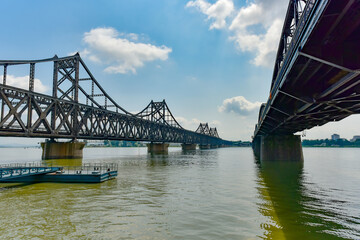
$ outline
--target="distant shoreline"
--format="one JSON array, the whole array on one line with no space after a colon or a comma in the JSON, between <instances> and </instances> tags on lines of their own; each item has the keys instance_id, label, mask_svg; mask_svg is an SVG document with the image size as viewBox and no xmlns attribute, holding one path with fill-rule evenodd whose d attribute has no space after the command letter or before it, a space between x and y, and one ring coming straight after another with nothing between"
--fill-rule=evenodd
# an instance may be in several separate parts
<instances>
[{"instance_id":1,"label":"distant shoreline","mask_svg":"<svg viewBox=\"0 0 360 240\"><path fill-rule=\"evenodd\" d=\"M304 148L360 148L360 146L301 146Z\"/></svg>"},{"instance_id":2,"label":"distant shoreline","mask_svg":"<svg viewBox=\"0 0 360 240\"><path fill-rule=\"evenodd\" d=\"M85 148L146 148L146 146L85 146ZM312 146L304 145L301 147L306 148L360 148L360 146ZM0 149L5 148L28 148L33 149L42 148L39 146L0 146ZM233 146L231 147L226 147L229 148L236 147L245 148L249 148L252 146ZM181 148L181 146L168 146L171 148Z\"/></svg>"}]
</instances>

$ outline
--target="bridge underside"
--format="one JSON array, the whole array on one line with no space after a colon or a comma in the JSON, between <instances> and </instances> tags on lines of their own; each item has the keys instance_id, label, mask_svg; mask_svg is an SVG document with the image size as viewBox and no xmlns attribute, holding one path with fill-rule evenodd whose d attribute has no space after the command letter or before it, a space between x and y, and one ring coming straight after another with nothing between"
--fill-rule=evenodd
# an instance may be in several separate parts
<instances>
[{"instance_id":1,"label":"bridge underside","mask_svg":"<svg viewBox=\"0 0 360 240\"><path fill-rule=\"evenodd\" d=\"M255 154L262 160L273 160L278 158L298 161L302 159L302 153L300 136L293 136L294 133L333 121L338 121L347 117L352 114L360 113L360 1L350 0L310 0L306 1L296 0L291 0L289 5L277 54L269 99L260 109L259 120L255 128L253 145Z\"/></svg>"},{"instance_id":2,"label":"bridge underside","mask_svg":"<svg viewBox=\"0 0 360 240\"><path fill-rule=\"evenodd\" d=\"M260 121L256 136L279 135L287 135L327 123L331 121L338 121L352 114L360 113L360 13L360 1L328 1L328 2L317 22L306 39L299 43L298 50L294 53L293 60L274 94L269 99L267 112Z\"/></svg>"}]
</instances>

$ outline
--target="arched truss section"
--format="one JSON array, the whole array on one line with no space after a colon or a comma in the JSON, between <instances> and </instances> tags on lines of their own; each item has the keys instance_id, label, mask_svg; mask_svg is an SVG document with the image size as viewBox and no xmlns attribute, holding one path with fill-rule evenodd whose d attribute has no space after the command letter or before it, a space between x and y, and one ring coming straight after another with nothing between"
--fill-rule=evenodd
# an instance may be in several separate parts
<instances>
[{"instance_id":1,"label":"arched truss section","mask_svg":"<svg viewBox=\"0 0 360 240\"><path fill-rule=\"evenodd\" d=\"M210 136L211 136L219 138L219 136L216 128L210 128Z\"/></svg>"},{"instance_id":2,"label":"arched truss section","mask_svg":"<svg viewBox=\"0 0 360 240\"><path fill-rule=\"evenodd\" d=\"M210 130L208 124L209 123L200 123L200 124L196 131L194 131L201 134L210 135Z\"/></svg>"},{"instance_id":3,"label":"arched truss section","mask_svg":"<svg viewBox=\"0 0 360 240\"><path fill-rule=\"evenodd\" d=\"M171 112L165 100L158 102L151 101L142 111L134 116L139 117L143 119L148 120L152 122L160 123L173 127L181 129L183 129L183 128L177 121Z\"/></svg>"},{"instance_id":4,"label":"arched truss section","mask_svg":"<svg viewBox=\"0 0 360 240\"><path fill-rule=\"evenodd\" d=\"M200 123L200 124L195 132L198 133L214 137L219 138L219 136L216 128L209 128L209 127L208 123Z\"/></svg>"},{"instance_id":5,"label":"arched truss section","mask_svg":"<svg viewBox=\"0 0 360 240\"><path fill-rule=\"evenodd\" d=\"M127 111L117 104L104 90L78 54L71 56L60 58L56 55L52 58L37 60L0 60L0 64L3 68L2 82L0 82L0 136L54 138L127 140L134 141L169 142L221 145L228 142L219 138L216 128L209 128L208 124L201 124L197 132L190 131L183 128L174 117L165 101L157 102L152 101L141 112L134 114ZM53 83L52 94L48 95L36 92L36 69L41 69L46 62L53 66L52 77ZM22 65L29 66L29 77L27 86L21 88L7 85L8 72L14 65Z\"/></svg>"},{"instance_id":6,"label":"arched truss section","mask_svg":"<svg viewBox=\"0 0 360 240\"><path fill-rule=\"evenodd\" d=\"M60 58L56 55L52 58L37 60L0 60L0 65L4 66L4 71L3 84L6 85L6 73L9 66L29 64L30 65L29 84L29 91L33 92L34 90L35 69L38 64L48 62L53 62L54 66L53 71L53 86L52 97L57 98L60 100L64 100L71 101L106 110L110 110L118 113L122 113L128 115L133 115L121 107L107 94L92 74L78 53L74 54L76 55Z\"/></svg>"}]
</instances>

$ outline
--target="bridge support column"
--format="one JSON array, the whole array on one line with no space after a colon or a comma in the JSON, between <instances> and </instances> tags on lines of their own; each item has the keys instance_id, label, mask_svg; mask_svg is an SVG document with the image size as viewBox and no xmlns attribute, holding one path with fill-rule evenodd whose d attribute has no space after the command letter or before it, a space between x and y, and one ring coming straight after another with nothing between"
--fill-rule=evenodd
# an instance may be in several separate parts
<instances>
[{"instance_id":1,"label":"bridge support column","mask_svg":"<svg viewBox=\"0 0 360 240\"><path fill-rule=\"evenodd\" d=\"M42 151L42 158L43 160L48 159L79 159L83 157L83 149L86 143L82 142L64 142L46 141L48 142L43 142L41 143Z\"/></svg>"},{"instance_id":2,"label":"bridge support column","mask_svg":"<svg viewBox=\"0 0 360 240\"><path fill-rule=\"evenodd\" d=\"M265 137L262 136L260 140L260 145L258 141L258 143L254 143L254 152L260 153L260 160L263 161L297 161L295 162L303 161L303 155L301 141L301 137L298 135L270 135Z\"/></svg>"},{"instance_id":3,"label":"bridge support column","mask_svg":"<svg viewBox=\"0 0 360 240\"><path fill-rule=\"evenodd\" d=\"M189 144L183 143L182 145L181 143L182 149L183 150L196 150L196 148L197 144Z\"/></svg>"},{"instance_id":4,"label":"bridge support column","mask_svg":"<svg viewBox=\"0 0 360 240\"><path fill-rule=\"evenodd\" d=\"M205 144L207 145L199 145L199 148L202 149L210 149L211 147L211 145L209 144Z\"/></svg>"},{"instance_id":5,"label":"bridge support column","mask_svg":"<svg viewBox=\"0 0 360 240\"><path fill-rule=\"evenodd\" d=\"M148 153L168 153L168 150L169 144L165 143L148 143L147 145Z\"/></svg>"},{"instance_id":6,"label":"bridge support column","mask_svg":"<svg viewBox=\"0 0 360 240\"><path fill-rule=\"evenodd\" d=\"M260 159L261 145L261 137L257 137L253 139L252 146L255 156L259 159Z\"/></svg>"}]
</instances>

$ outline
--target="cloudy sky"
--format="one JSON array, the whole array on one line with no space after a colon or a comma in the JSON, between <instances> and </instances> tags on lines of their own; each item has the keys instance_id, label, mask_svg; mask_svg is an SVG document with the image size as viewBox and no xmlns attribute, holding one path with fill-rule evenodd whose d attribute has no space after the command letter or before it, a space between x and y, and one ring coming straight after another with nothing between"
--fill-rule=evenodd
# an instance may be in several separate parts
<instances>
[{"instance_id":1,"label":"cloudy sky","mask_svg":"<svg viewBox=\"0 0 360 240\"><path fill-rule=\"evenodd\" d=\"M144 108L151 100L158 101L166 100L173 114L186 129L195 130L200 122L208 122L212 126L217 127L220 137L231 140L251 140L260 104L266 101L268 97L275 55L287 6L289 0L163 0L151 1L147 0L95 1L80 0L44 1L15 1L3 1L0 19L3 24L0 42L0 59L38 59L51 57L55 55L64 56L79 52L94 75L104 88L122 107L131 112L137 112ZM333 133L338 133L343 137L350 138L354 135L360 135L359 116L353 116L338 123L333 123L307 131L307 139L328 138ZM36 91L51 94L51 63L42 67L37 68L35 86ZM27 87L28 73L26 69L16 68L8 68L8 84L20 87ZM23 142L28 140L10 138L5 141ZM6 142L1 138L0 143Z\"/></svg>"}]
</instances>

